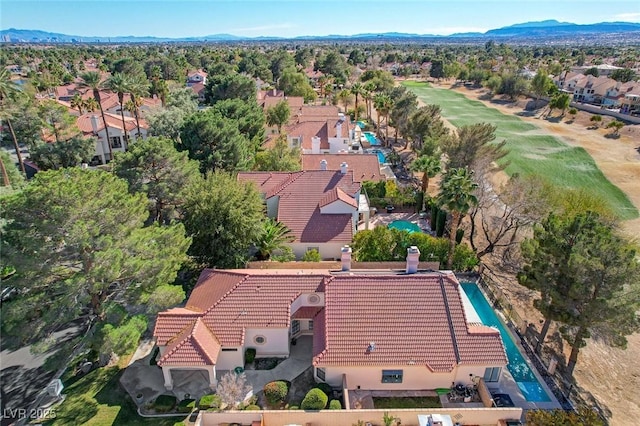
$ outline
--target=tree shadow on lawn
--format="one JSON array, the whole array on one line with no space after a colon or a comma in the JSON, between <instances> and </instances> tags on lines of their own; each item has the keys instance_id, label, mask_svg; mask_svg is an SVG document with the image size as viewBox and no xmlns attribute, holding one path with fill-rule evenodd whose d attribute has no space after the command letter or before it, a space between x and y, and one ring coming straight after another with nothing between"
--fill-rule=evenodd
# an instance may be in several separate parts
<instances>
[{"instance_id":1,"label":"tree shadow on lawn","mask_svg":"<svg viewBox=\"0 0 640 426\"><path fill-rule=\"evenodd\" d=\"M604 135L605 138L610 139L614 139L616 140L620 138L620 134L610 133L608 133Z\"/></svg>"}]
</instances>

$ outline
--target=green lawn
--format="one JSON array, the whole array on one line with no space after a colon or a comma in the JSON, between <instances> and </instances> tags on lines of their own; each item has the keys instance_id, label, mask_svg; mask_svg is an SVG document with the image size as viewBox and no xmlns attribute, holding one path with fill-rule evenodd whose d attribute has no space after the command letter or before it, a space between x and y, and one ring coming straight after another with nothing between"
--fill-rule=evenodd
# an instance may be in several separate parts
<instances>
[{"instance_id":1,"label":"green lawn","mask_svg":"<svg viewBox=\"0 0 640 426\"><path fill-rule=\"evenodd\" d=\"M411 408L443 408L438 397L372 397L375 409L388 409Z\"/></svg>"},{"instance_id":2,"label":"green lawn","mask_svg":"<svg viewBox=\"0 0 640 426\"><path fill-rule=\"evenodd\" d=\"M72 379L65 382L65 388L62 393L66 395L65 401L56 408L56 418L44 424L53 426L66 425L85 425L96 426L119 425L131 426L138 425L148 425L171 426L184 424L178 416L171 419L146 419L138 416L135 405L126 392L120 387L119 382L121 371L117 366L109 368L99 368L76 380Z\"/></svg>"},{"instance_id":3,"label":"green lawn","mask_svg":"<svg viewBox=\"0 0 640 426\"><path fill-rule=\"evenodd\" d=\"M506 171L509 175L517 173L523 176L530 175L541 175L552 184L561 187L583 189L604 200L619 217L624 220L637 218L640 214L623 192L606 179L593 160L584 149L570 146L553 136L545 134L543 130L512 115L506 115L495 109L485 106L482 102L468 99L463 95L452 90L435 88L426 83L411 81L402 83L426 103L440 105L443 117L457 127L482 122L490 123L497 126L496 141L506 140L509 153L503 160L509 162Z\"/></svg>"}]
</instances>

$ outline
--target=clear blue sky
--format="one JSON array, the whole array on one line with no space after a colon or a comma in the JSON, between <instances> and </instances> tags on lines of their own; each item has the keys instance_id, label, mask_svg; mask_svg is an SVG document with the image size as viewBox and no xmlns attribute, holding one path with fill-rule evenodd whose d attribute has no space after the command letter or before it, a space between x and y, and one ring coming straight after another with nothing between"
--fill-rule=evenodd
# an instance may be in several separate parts
<instances>
[{"instance_id":1,"label":"clear blue sky","mask_svg":"<svg viewBox=\"0 0 640 426\"><path fill-rule=\"evenodd\" d=\"M285 36L342 34L347 35L369 32L403 32L425 34L450 34L455 32L482 31L523 22L553 19L581 24L609 21L640 22L640 0L496 0L492 1L454 0L445 1L425 0L256 0L216 0L184 1L162 0L80 0L69 1L47 0L34 1L20 0L0 0L0 28L34 29L80 36L138 36L183 37L227 33L243 36Z\"/></svg>"}]
</instances>

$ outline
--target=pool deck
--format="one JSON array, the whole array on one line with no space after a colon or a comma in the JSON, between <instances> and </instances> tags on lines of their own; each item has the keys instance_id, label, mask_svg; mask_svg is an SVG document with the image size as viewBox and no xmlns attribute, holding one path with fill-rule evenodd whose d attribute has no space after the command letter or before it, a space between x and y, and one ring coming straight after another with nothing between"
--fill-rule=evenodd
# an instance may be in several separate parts
<instances>
[{"instance_id":1,"label":"pool deck","mask_svg":"<svg viewBox=\"0 0 640 426\"><path fill-rule=\"evenodd\" d=\"M371 217L370 224L371 228L378 226L388 226L392 222L398 220L402 220L410 222L418 225L423 232L428 233L430 232L430 228L428 220L421 218L418 214L414 213L405 213L401 212L397 213L392 213L378 212L377 214Z\"/></svg>"}]
</instances>

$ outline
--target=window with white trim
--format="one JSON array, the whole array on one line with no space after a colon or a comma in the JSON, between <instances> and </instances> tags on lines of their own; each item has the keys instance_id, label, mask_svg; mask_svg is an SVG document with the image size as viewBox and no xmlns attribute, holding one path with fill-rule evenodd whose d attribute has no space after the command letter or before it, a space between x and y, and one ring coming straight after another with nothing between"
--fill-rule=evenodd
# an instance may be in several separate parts
<instances>
[{"instance_id":1,"label":"window with white trim","mask_svg":"<svg viewBox=\"0 0 640 426\"><path fill-rule=\"evenodd\" d=\"M294 335L300 332L300 321L298 320L293 320L291 326L291 333Z\"/></svg>"},{"instance_id":2,"label":"window with white trim","mask_svg":"<svg viewBox=\"0 0 640 426\"><path fill-rule=\"evenodd\" d=\"M111 145L112 148L122 148L122 141L120 137L119 136L115 136L109 138Z\"/></svg>"},{"instance_id":3,"label":"window with white trim","mask_svg":"<svg viewBox=\"0 0 640 426\"><path fill-rule=\"evenodd\" d=\"M253 338L255 344L261 345L266 343L266 337L265 337L261 335L257 335L259 336L255 336L254 339Z\"/></svg>"},{"instance_id":4,"label":"window with white trim","mask_svg":"<svg viewBox=\"0 0 640 426\"><path fill-rule=\"evenodd\" d=\"M321 368L316 368L316 377L324 382L326 378L326 373L325 369Z\"/></svg>"},{"instance_id":5,"label":"window with white trim","mask_svg":"<svg viewBox=\"0 0 640 426\"><path fill-rule=\"evenodd\" d=\"M308 323L308 330L313 331L314 322L313 320L309 320Z\"/></svg>"}]
</instances>

